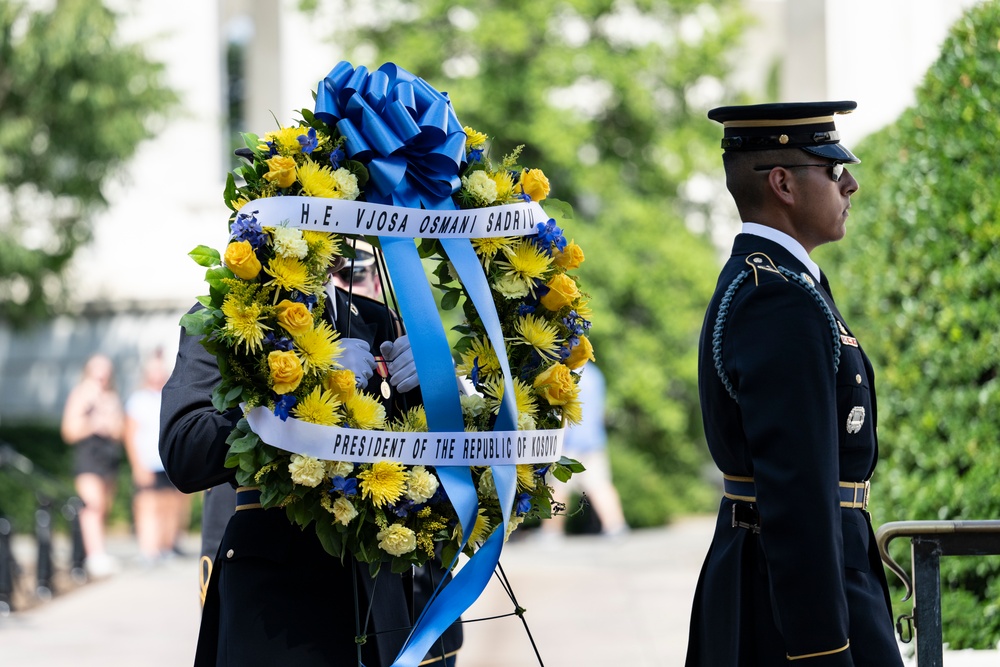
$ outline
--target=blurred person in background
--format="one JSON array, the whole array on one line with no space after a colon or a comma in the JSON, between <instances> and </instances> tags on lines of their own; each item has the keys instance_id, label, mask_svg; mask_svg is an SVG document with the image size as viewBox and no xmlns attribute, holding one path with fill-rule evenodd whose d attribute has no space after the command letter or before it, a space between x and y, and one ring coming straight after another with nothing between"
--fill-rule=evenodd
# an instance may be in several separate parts
<instances>
[{"instance_id":1,"label":"blurred person in background","mask_svg":"<svg viewBox=\"0 0 1000 667\"><path fill-rule=\"evenodd\" d=\"M592 362L588 362L581 371L579 386L579 397L582 404L584 417L582 423L567 428L564 441L563 455L577 460L585 466L586 472L572 477L568 483L553 483L553 500L567 506L575 492L582 494L600 519L601 534L607 536L620 536L628 530L619 495L613 484L610 461L608 454L605 415L606 382L600 369ZM565 529L566 514L559 514L542 523L542 535L552 538L561 535Z\"/></svg>"},{"instance_id":2,"label":"blurred person in background","mask_svg":"<svg viewBox=\"0 0 1000 667\"><path fill-rule=\"evenodd\" d=\"M186 523L182 518L190 509L189 498L174 487L167 477L159 453L159 419L161 391L168 377L161 350L157 350L144 362L140 387L129 396L125 405L124 443L131 467L134 486L133 507L136 535L142 559L146 565L153 565L177 553L177 540Z\"/></svg>"},{"instance_id":3,"label":"blurred person in background","mask_svg":"<svg viewBox=\"0 0 1000 667\"><path fill-rule=\"evenodd\" d=\"M91 577L102 577L114 573L119 567L117 560L106 552L105 539L106 520L115 494L117 477L122 458L122 440L124 425L124 414L120 398L113 384L113 363L106 355L97 354L90 357L84 367L81 380L71 391L65 403L61 426L61 434L64 442L74 448L74 471L76 491L83 503L79 513L80 526L86 555L86 570Z\"/></svg>"}]
</instances>

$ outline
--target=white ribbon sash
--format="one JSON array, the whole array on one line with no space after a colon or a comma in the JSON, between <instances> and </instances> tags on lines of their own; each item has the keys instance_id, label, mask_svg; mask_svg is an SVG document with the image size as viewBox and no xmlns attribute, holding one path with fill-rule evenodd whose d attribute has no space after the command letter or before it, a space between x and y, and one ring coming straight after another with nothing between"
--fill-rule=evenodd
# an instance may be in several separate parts
<instances>
[{"instance_id":1,"label":"white ribbon sash","mask_svg":"<svg viewBox=\"0 0 1000 667\"><path fill-rule=\"evenodd\" d=\"M474 209L450 210L426 210L356 201L296 196L262 198L249 202L240 208L240 213L255 215L261 226L272 227L283 226L308 230L346 234L361 234L384 237L423 238L478 238L524 236L537 234L536 225L544 223L549 219L538 202L525 202Z\"/></svg>"},{"instance_id":2,"label":"white ribbon sash","mask_svg":"<svg viewBox=\"0 0 1000 667\"><path fill-rule=\"evenodd\" d=\"M439 466L490 466L516 464L543 464L558 461L562 453L564 429L469 432L390 432L333 427L302 421L290 416L285 422L264 407L256 407L247 416L250 427L266 443L286 451L324 460L370 463L387 460L410 465Z\"/></svg>"}]
</instances>

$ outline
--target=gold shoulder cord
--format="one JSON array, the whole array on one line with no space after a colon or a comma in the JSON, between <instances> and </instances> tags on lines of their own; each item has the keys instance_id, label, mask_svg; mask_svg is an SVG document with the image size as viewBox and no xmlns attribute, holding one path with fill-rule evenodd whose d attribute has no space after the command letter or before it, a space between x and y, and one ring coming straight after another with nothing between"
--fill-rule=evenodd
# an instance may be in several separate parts
<instances>
[{"instance_id":1,"label":"gold shoulder cord","mask_svg":"<svg viewBox=\"0 0 1000 667\"><path fill-rule=\"evenodd\" d=\"M207 556L202 556L199 563L199 594L202 607L204 606L212 570L213 568L213 562L211 558Z\"/></svg>"}]
</instances>

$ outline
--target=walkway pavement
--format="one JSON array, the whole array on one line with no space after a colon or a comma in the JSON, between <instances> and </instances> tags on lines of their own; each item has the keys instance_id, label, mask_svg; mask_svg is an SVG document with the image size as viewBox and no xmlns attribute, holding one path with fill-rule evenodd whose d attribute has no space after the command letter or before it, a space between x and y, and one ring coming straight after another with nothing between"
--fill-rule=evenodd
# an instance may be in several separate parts
<instances>
[{"instance_id":1,"label":"walkway pavement","mask_svg":"<svg viewBox=\"0 0 1000 667\"><path fill-rule=\"evenodd\" d=\"M542 659L537 658L522 621L515 616L465 624L466 640L459 659L459 667L586 667L604 665L658 667L683 665L691 598L711 533L713 520L700 517L681 520L663 529L635 531L619 539L580 536L554 541L537 539L513 541L506 546L501 563ZM112 543L112 552L125 560L126 569L108 579L88 584L28 610L0 617L0 663L5 667L176 667L191 664L197 636L199 613L196 558L178 558L153 569L139 566L133 539L122 537ZM469 620L509 613L513 605L496 578L464 618ZM994 651L945 653L945 667L976 667L1000 664L1000 654ZM186 545L192 554L197 551L197 535Z\"/></svg>"}]
</instances>

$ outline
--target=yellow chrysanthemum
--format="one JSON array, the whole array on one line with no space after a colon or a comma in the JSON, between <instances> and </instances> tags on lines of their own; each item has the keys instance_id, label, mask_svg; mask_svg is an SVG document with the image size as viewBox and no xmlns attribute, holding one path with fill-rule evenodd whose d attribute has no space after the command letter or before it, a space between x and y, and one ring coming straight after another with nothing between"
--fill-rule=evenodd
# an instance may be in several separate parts
<instances>
[{"instance_id":1,"label":"yellow chrysanthemum","mask_svg":"<svg viewBox=\"0 0 1000 667\"><path fill-rule=\"evenodd\" d=\"M593 312L589 304L589 301L581 300L576 305L574 309L580 317L585 318L583 319L592 320Z\"/></svg>"},{"instance_id":2,"label":"yellow chrysanthemum","mask_svg":"<svg viewBox=\"0 0 1000 667\"><path fill-rule=\"evenodd\" d=\"M518 318L514 328L517 334L512 340L517 344L525 344L530 346L544 359L557 359L560 340L559 332L555 325L533 314L529 314Z\"/></svg>"},{"instance_id":3,"label":"yellow chrysanthemum","mask_svg":"<svg viewBox=\"0 0 1000 667\"><path fill-rule=\"evenodd\" d=\"M405 467L402 463L387 461L380 461L371 465L371 467L361 471L357 474L363 499L371 499L373 505L379 507L396 502L405 493L407 478Z\"/></svg>"},{"instance_id":4,"label":"yellow chrysanthemum","mask_svg":"<svg viewBox=\"0 0 1000 667\"><path fill-rule=\"evenodd\" d=\"M514 378L514 384L515 404L518 415L526 415L533 418L536 416L538 407L531 387L519 378ZM498 414L501 401L505 392L503 378L502 376L496 376L484 381L483 386L484 394L493 400L493 412Z\"/></svg>"},{"instance_id":5,"label":"yellow chrysanthemum","mask_svg":"<svg viewBox=\"0 0 1000 667\"><path fill-rule=\"evenodd\" d=\"M239 197L230 201L230 204L234 210L238 211L251 200L244 196Z\"/></svg>"},{"instance_id":6,"label":"yellow chrysanthemum","mask_svg":"<svg viewBox=\"0 0 1000 667\"><path fill-rule=\"evenodd\" d=\"M327 266L332 263L333 259L341 253L341 236L322 232L308 231L303 231L303 237L308 244L310 252L323 267Z\"/></svg>"},{"instance_id":7,"label":"yellow chrysanthemum","mask_svg":"<svg viewBox=\"0 0 1000 667\"><path fill-rule=\"evenodd\" d=\"M566 422L573 425L577 425L581 423L583 419L583 415L582 402L575 395L562 405L563 416Z\"/></svg>"},{"instance_id":8,"label":"yellow chrysanthemum","mask_svg":"<svg viewBox=\"0 0 1000 667\"><path fill-rule=\"evenodd\" d=\"M522 491L529 491L535 488L537 483L537 477L534 473L534 466L531 464L517 464L516 467L518 489Z\"/></svg>"},{"instance_id":9,"label":"yellow chrysanthemum","mask_svg":"<svg viewBox=\"0 0 1000 667\"><path fill-rule=\"evenodd\" d=\"M225 299L221 309L226 318L225 333L231 336L240 344L244 345L247 353L254 353L261 350L265 334L271 328L260 322L263 308L261 304L253 301L246 302L231 293Z\"/></svg>"},{"instance_id":10,"label":"yellow chrysanthemum","mask_svg":"<svg viewBox=\"0 0 1000 667\"><path fill-rule=\"evenodd\" d=\"M504 259L497 260L497 265L507 273L527 282L542 278L550 267L550 258L539 248L533 242L520 239L510 248L504 248Z\"/></svg>"},{"instance_id":11,"label":"yellow chrysanthemum","mask_svg":"<svg viewBox=\"0 0 1000 667\"><path fill-rule=\"evenodd\" d=\"M297 290L301 292L312 292L314 282L305 264L301 261L293 257L284 257L276 254L268 263L264 270L273 279L265 283L269 286L275 284L287 291Z\"/></svg>"},{"instance_id":12,"label":"yellow chrysanthemum","mask_svg":"<svg viewBox=\"0 0 1000 667\"><path fill-rule=\"evenodd\" d=\"M302 195L309 196L331 198L343 198L340 181L331 168L309 160L298 167L297 176L302 188Z\"/></svg>"},{"instance_id":13,"label":"yellow chrysanthemum","mask_svg":"<svg viewBox=\"0 0 1000 667\"><path fill-rule=\"evenodd\" d=\"M312 329L294 337L295 345L306 372L313 373L324 373L332 369L336 358L342 354L342 345L337 338L337 334L328 322L322 321Z\"/></svg>"},{"instance_id":14,"label":"yellow chrysanthemum","mask_svg":"<svg viewBox=\"0 0 1000 667\"><path fill-rule=\"evenodd\" d=\"M457 369L460 373L471 377L474 366L478 368L479 375L483 378L501 373L500 364L496 352L487 337L477 337L472 342L471 346L461 354L461 363Z\"/></svg>"},{"instance_id":15,"label":"yellow chrysanthemum","mask_svg":"<svg viewBox=\"0 0 1000 667\"><path fill-rule=\"evenodd\" d=\"M508 202L514 197L516 193L514 180L510 172L506 170L502 170L489 175L496 184L497 194L497 202Z\"/></svg>"},{"instance_id":16,"label":"yellow chrysanthemum","mask_svg":"<svg viewBox=\"0 0 1000 667\"><path fill-rule=\"evenodd\" d=\"M497 254L510 248L517 240L511 237L490 237L488 238L475 238L471 240L472 245L480 259L486 269L489 269L490 264Z\"/></svg>"},{"instance_id":17,"label":"yellow chrysanthemum","mask_svg":"<svg viewBox=\"0 0 1000 667\"><path fill-rule=\"evenodd\" d=\"M426 416L423 406L416 406L408 410L399 418L393 421L389 430L396 432L428 432L428 428Z\"/></svg>"},{"instance_id":18,"label":"yellow chrysanthemum","mask_svg":"<svg viewBox=\"0 0 1000 667\"><path fill-rule=\"evenodd\" d=\"M466 144L467 149L472 149L481 148L486 142L488 138L486 134L479 132L468 126L463 128L467 137Z\"/></svg>"},{"instance_id":19,"label":"yellow chrysanthemum","mask_svg":"<svg viewBox=\"0 0 1000 667\"><path fill-rule=\"evenodd\" d=\"M480 508L468 542L469 546L479 544L485 541L492 531L492 527L490 521L483 508Z\"/></svg>"},{"instance_id":20,"label":"yellow chrysanthemum","mask_svg":"<svg viewBox=\"0 0 1000 667\"><path fill-rule=\"evenodd\" d=\"M336 410L341 404L330 391L325 391L317 385L310 393L301 399L293 409L294 415L299 419L306 422L330 426L337 426L342 419Z\"/></svg>"},{"instance_id":21,"label":"yellow chrysanthemum","mask_svg":"<svg viewBox=\"0 0 1000 667\"><path fill-rule=\"evenodd\" d=\"M369 430L380 429L384 427L386 414L384 406L372 396L364 392L355 392L345 403L348 421L354 428Z\"/></svg>"},{"instance_id":22,"label":"yellow chrysanthemum","mask_svg":"<svg viewBox=\"0 0 1000 667\"><path fill-rule=\"evenodd\" d=\"M276 131L265 133L265 140L275 143L280 153L287 155L293 155L301 152L301 146L297 137L308 134L308 128L302 127L284 127Z\"/></svg>"}]
</instances>

